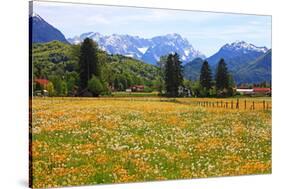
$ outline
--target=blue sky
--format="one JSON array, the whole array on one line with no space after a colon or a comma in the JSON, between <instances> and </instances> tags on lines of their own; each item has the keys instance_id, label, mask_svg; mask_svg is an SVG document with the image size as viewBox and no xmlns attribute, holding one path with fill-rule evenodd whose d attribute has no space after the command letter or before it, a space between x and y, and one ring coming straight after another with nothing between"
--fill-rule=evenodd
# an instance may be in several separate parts
<instances>
[{"instance_id":1,"label":"blue sky","mask_svg":"<svg viewBox=\"0 0 281 189\"><path fill-rule=\"evenodd\" d=\"M217 13L207 12L154 9L110 6L78 4L62 3L40 2L34 2L33 7L33 11L38 14L49 23L59 29L67 38L91 31L95 32L99 32L104 35L109 35L113 33L135 35L145 38L150 38L159 35L164 35L170 33L177 33L188 39L195 49L197 49L207 56L211 55L218 51L220 47L227 43L233 42L237 40L242 40L253 44L257 46L265 46L271 49L271 16L265 16Z\"/></svg>"}]
</instances>

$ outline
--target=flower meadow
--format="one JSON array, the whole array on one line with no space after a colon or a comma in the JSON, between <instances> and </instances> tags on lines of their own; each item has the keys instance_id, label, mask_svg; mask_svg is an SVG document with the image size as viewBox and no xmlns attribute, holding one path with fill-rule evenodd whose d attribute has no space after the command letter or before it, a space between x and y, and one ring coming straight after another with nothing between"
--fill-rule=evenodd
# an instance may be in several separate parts
<instances>
[{"instance_id":1,"label":"flower meadow","mask_svg":"<svg viewBox=\"0 0 281 189\"><path fill-rule=\"evenodd\" d=\"M32 119L31 130L32 134L31 147L31 154L32 160L31 167L33 188L56 187L74 185L86 185L106 183L140 182L147 181L179 179L198 178L252 174L271 174L271 110L255 109L257 110L239 109L209 108L196 105L153 100L149 101L134 100L87 98L33 98L32 103Z\"/></svg>"}]
</instances>

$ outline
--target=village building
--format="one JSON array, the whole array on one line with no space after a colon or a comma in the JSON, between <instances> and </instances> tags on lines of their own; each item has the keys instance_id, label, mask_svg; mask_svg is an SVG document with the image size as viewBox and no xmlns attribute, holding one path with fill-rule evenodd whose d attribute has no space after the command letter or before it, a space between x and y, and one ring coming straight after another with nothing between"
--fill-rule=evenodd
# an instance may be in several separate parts
<instances>
[{"instance_id":1,"label":"village building","mask_svg":"<svg viewBox=\"0 0 281 189\"><path fill-rule=\"evenodd\" d=\"M255 88L254 86L253 90L255 95L264 95L271 96L271 88L256 88L258 87Z\"/></svg>"},{"instance_id":2,"label":"village building","mask_svg":"<svg viewBox=\"0 0 281 189\"><path fill-rule=\"evenodd\" d=\"M236 92L242 95L253 95L254 94L254 90L253 89L245 88L238 88L237 87Z\"/></svg>"},{"instance_id":3,"label":"village building","mask_svg":"<svg viewBox=\"0 0 281 189\"><path fill-rule=\"evenodd\" d=\"M134 85L130 87L131 91L134 92L143 92L144 90L144 85Z\"/></svg>"},{"instance_id":4,"label":"village building","mask_svg":"<svg viewBox=\"0 0 281 189\"><path fill-rule=\"evenodd\" d=\"M33 81L43 89L41 90L35 90L34 93L35 96L49 96L49 93L46 89L47 86L49 82L49 80L45 79L36 79Z\"/></svg>"},{"instance_id":5,"label":"village building","mask_svg":"<svg viewBox=\"0 0 281 189\"><path fill-rule=\"evenodd\" d=\"M249 95L253 96L251 95L260 96L271 96L271 88L259 88L256 87L252 88L237 88L236 91L238 93L241 95Z\"/></svg>"},{"instance_id":6,"label":"village building","mask_svg":"<svg viewBox=\"0 0 281 189\"><path fill-rule=\"evenodd\" d=\"M133 89L130 88L126 89L126 91L127 92L131 93L133 91L131 90Z\"/></svg>"},{"instance_id":7,"label":"village building","mask_svg":"<svg viewBox=\"0 0 281 189\"><path fill-rule=\"evenodd\" d=\"M44 89L46 87L49 82L49 80L45 79L35 79L35 81L34 79L35 83L41 85Z\"/></svg>"}]
</instances>

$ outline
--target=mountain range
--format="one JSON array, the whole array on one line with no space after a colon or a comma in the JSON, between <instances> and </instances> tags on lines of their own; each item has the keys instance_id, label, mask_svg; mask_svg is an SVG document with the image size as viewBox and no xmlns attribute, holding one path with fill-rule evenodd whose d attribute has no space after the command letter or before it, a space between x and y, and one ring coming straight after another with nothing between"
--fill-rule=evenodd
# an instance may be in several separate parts
<instances>
[{"instance_id":1,"label":"mountain range","mask_svg":"<svg viewBox=\"0 0 281 189\"><path fill-rule=\"evenodd\" d=\"M198 57L205 58L205 56L191 45L187 39L182 38L182 36L176 33L153 37L148 39L144 38L141 38L137 36L125 35L114 34L110 35L103 35L99 33L95 32L88 32L72 38L68 38L68 41L73 44L77 44L82 42L87 37L92 39L97 42L100 48L106 51L111 54L120 54L140 60L155 65L159 61L161 56L174 52L176 52L179 54L182 61L190 61Z\"/></svg>"},{"instance_id":2,"label":"mountain range","mask_svg":"<svg viewBox=\"0 0 281 189\"><path fill-rule=\"evenodd\" d=\"M271 51L265 47L258 47L252 44L248 43L244 41L237 41L230 44L227 44L220 48L218 52L211 56L206 59L210 66L213 74L214 74L218 63L221 58L225 58L224 59L230 72L233 76L234 80L238 83L246 82L247 83L253 83L265 81L271 81ZM199 79L200 71L202 65L204 60L200 58L197 58L192 61L185 64L184 69L184 74L186 78L193 80ZM261 74L255 74L259 72ZM263 70L263 73L260 71Z\"/></svg>"},{"instance_id":3,"label":"mountain range","mask_svg":"<svg viewBox=\"0 0 281 189\"><path fill-rule=\"evenodd\" d=\"M161 56L176 52L180 55L180 59L184 64L184 75L186 79L197 80L199 77L201 67L204 60L209 62L213 74L215 73L216 67L219 60L223 57L227 64L228 68L236 83L253 83L265 81L271 81L271 48L270 50L265 47L258 47L244 41L234 41L236 42L226 44L219 49L215 54L207 58L206 56L192 46L187 39L176 33L153 37L151 38L143 38L136 36L115 34L109 35L103 35L97 32L88 32L75 37L66 39L64 35L56 28L47 22L37 14L33 14L29 19L30 27L32 31L32 43L43 43L57 40L65 43L76 44L80 43L87 37L92 39L97 42L100 48L110 54L118 54L133 58L149 64L156 65Z\"/></svg>"}]
</instances>

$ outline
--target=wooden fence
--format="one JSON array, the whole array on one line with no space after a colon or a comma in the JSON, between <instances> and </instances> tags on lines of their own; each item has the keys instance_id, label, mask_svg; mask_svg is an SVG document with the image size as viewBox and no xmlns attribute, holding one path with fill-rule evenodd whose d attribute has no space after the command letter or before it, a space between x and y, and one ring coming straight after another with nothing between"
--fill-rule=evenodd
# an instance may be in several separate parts
<instances>
[{"instance_id":1,"label":"wooden fence","mask_svg":"<svg viewBox=\"0 0 281 189\"><path fill-rule=\"evenodd\" d=\"M267 101L263 100L264 101L260 101L242 100L238 99L236 100L226 101L222 100L216 101L218 100L212 101L196 101L197 105L204 107L211 108L218 108L235 109L241 109L248 110L246 109L255 110L271 110L272 108L271 101Z\"/></svg>"}]
</instances>

